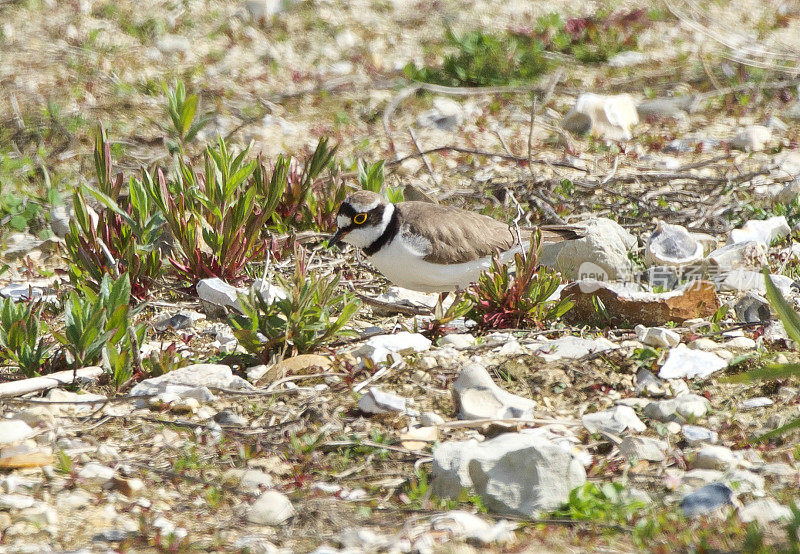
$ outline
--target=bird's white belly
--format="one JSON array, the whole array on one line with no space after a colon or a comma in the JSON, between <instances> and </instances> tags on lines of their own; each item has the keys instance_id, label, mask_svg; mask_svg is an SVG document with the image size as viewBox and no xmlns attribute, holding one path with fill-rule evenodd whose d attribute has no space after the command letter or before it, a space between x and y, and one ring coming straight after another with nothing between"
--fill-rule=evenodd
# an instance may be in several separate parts
<instances>
[{"instance_id":1,"label":"bird's white belly","mask_svg":"<svg viewBox=\"0 0 800 554\"><path fill-rule=\"evenodd\" d=\"M489 256L461 264L436 264L424 260L422 256L405 245L399 237L386 245L368 259L384 276L395 284L401 287L424 292L442 292L468 288L470 283L477 281L481 273L489 268L491 264L491 257ZM519 248L504 252L501 256L501 261L508 261Z\"/></svg>"}]
</instances>

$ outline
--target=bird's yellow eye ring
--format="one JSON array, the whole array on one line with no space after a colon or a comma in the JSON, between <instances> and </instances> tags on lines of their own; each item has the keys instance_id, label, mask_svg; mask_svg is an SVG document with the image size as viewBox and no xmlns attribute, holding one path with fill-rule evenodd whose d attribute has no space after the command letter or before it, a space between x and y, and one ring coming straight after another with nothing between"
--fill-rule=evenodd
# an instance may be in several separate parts
<instances>
[{"instance_id":1,"label":"bird's yellow eye ring","mask_svg":"<svg viewBox=\"0 0 800 554\"><path fill-rule=\"evenodd\" d=\"M365 223L367 219L367 214L365 213L358 213L353 219L354 223L359 224L359 225Z\"/></svg>"}]
</instances>

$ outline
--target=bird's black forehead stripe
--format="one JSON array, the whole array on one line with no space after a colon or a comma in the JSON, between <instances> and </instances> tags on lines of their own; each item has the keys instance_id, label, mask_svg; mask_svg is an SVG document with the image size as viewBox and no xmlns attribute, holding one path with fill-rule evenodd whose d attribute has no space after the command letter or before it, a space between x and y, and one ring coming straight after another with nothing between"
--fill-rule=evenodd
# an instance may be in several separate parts
<instances>
[{"instance_id":1,"label":"bird's black forehead stripe","mask_svg":"<svg viewBox=\"0 0 800 554\"><path fill-rule=\"evenodd\" d=\"M339 211L339 215L343 215L348 217L353 218L357 213L351 205L344 202L340 207Z\"/></svg>"}]
</instances>

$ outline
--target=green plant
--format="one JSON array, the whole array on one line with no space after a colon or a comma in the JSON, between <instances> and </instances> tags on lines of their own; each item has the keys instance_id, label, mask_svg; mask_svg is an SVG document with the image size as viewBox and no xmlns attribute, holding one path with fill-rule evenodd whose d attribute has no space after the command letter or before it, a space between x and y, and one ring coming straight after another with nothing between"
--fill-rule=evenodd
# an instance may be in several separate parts
<instances>
[{"instance_id":1,"label":"green plant","mask_svg":"<svg viewBox=\"0 0 800 554\"><path fill-rule=\"evenodd\" d=\"M41 319L42 303L31 304L22 302L18 303L7 297L0 304L0 358L12 361L18 365L23 374L27 377L32 377L38 375L41 368L48 356L51 348L45 341L42 335L42 326Z\"/></svg>"},{"instance_id":2,"label":"green plant","mask_svg":"<svg viewBox=\"0 0 800 554\"><path fill-rule=\"evenodd\" d=\"M764 268L763 272L765 280L766 296L772 308L777 314L784 326L789 337L796 343L800 343L800 316L778 290L771 278L768 269ZM787 378L793 376L800 376L800 364L795 363L787 364L771 364L761 368L750 370L734 376L727 377L723 381L736 383L751 382ZM757 437L755 441L766 441L780 436L790 431L800 428L800 416L784 425Z\"/></svg>"},{"instance_id":3,"label":"green plant","mask_svg":"<svg viewBox=\"0 0 800 554\"><path fill-rule=\"evenodd\" d=\"M490 34L477 30L458 35L448 28L445 34L446 44L456 52L446 55L441 68L418 67L410 62L404 69L406 76L415 80L451 86L489 86L513 84L533 80L546 70L548 63L543 54L544 47L540 40L508 33Z\"/></svg>"},{"instance_id":4,"label":"green plant","mask_svg":"<svg viewBox=\"0 0 800 554\"><path fill-rule=\"evenodd\" d=\"M166 348L160 348L149 355L142 360L144 370L148 377L157 377L184 366L188 364L188 360L179 355L177 351L177 346L175 342L171 342Z\"/></svg>"},{"instance_id":5,"label":"green plant","mask_svg":"<svg viewBox=\"0 0 800 554\"><path fill-rule=\"evenodd\" d=\"M383 159L371 165L359 158L357 165L359 187L364 190L368 190L383 195L392 203L398 203L404 201L403 187L385 187L384 163Z\"/></svg>"},{"instance_id":6,"label":"green plant","mask_svg":"<svg viewBox=\"0 0 800 554\"><path fill-rule=\"evenodd\" d=\"M474 308L468 317L476 320L481 327L490 329L541 326L544 322L559 318L574 305L570 299L560 299L554 302L548 301L561 283L560 275L552 269L539 265L540 245L541 234L537 231L531 238L530 245L525 255L517 253L514 258L516 271L512 274L507 264L502 264L495 256L489 270L481 274L477 283L471 286L465 298L474 303Z\"/></svg>"},{"instance_id":7,"label":"green plant","mask_svg":"<svg viewBox=\"0 0 800 554\"><path fill-rule=\"evenodd\" d=\"M305 249L297 245L295 249L295 269L291 280L276 276L277 285L286 291L285 297L269 298L257 290L247 295L240 295L239 299L244 315L234 315L231 320L235 335L249 352L259 354L266 358L273 352L279 351L286 355L309 352L341 335L352 334L343 328L361 305L350 293L336 293L339 276L324 277L308 270ZM338 313L338 317L332 318L333 313Z\"/></svg>"},{"instance_id":8,"label":"green plant","mask_svg":"<svg viewBox=\"0 0 800 554\"><path fill-rule=\"evenodd\" d=\"M204 114L195 120L199 101L197 94L191 94L187 96L184 83L178 80L171 88L163 87L168 100L167 111L173 126L168 131L172 140L168 141L167 145L171 153L180 152L181 156L184 152L186 144L194 140L198 132L210 122L211 114Z\"/></svg>"},{"instance_id":9,"label":"green plant","mask_svg":"<svg viewBox=\"0 0 800 554\"><path fill-rule=\"evenodd\" d=\"M56 460L55 461L54 468L56 472L64 474L69 474L73 471L73 466L72 459L66 453L63 449L56 450L55 456Z\"/></svg>"},{"instance_id":10,"label":"green plant","mask_svg":"<svg viewBox=\"0 0 800 554\"><path fill-rule=\"evenodd\" d=\"M423 330L432 340L439 338L450 330L447 326L454 320L467 315L473 310L475 305L471 300L466 298L463 291L458 291L449 307L445 310L440 299L434 308L433 318L428 322Z\"/></svg>"},{"instance_id":11,"label":"green plant","mask_svg":"<svg viewBox=\"0 0 800 554\"><path fill-rule=\"evenodd\" d=\"M292 230L311 230L327 232L335 229L335 217L339 206L345 198L347 191L344 181L334 174L327 178L322 178L321 174L326 168L333 167L332 161L339 146L329 147L327 138L322 138L318 142L314 152L301 167L299 163L292 162L288 173L286 189L275 210L275 214L271 222L277 232L286 233Z\"/></svg>"},{"instance_id":12,"label":"green plant","mask_svg":"<svg viewBox=\"0 0 800 554\"><path fill-rule=\"evenodd\" d=\"M559 14L555 13L539 18L535 33L547 46L548 50L570 54L580 61L586 63L602 63L619 52L636 49L638 45L638 35L651 24L647 13L643 8L628 12L611 14L605 17L581 17L562 20Z\"/></svg>"},{"instance_id":13,"label":"green plant","mask_svg":"<svg viewBox=\"0 0 800 554\"><path fill-rule=\"evenodd\" d=\"M100 361L104 348L114 348L126 339L132 313L129 303L131 291L129 277L125 274L113 281L107 273L102 279L97 292L86 286L71 292L65 303L65 326L62 332L52 332L53 336L66 350L68 363L78 368ZM117 361L113 353L111 359Z\"/></svg>"},{"instance_id":14,"label":"green plant","mask_svg":"<svg viewBox=\"0 0 800 554\"><path fill-rule=\"evenodd\" d=\"M630 522L634 516L646 506L644 502L632 498L627 494L626 487L621 483L605 483L600 486L590 481L570 491L567 503L552 514L556 517L563 517L576 520L593 520L610 521L623 524Z\"/></svg>"},{"instance_id":15,"label":"green plant","mask_svg":"<svg viewBox=\"0 0 800 554\"><path fill-rule=\"evenodd\" d=\"M143 183L149 197L159 209L174 237L177 248L177 258L169 257L170 261L181 276L191 281L209 277L217 277L236 283L246 277L243 268L248 262L264 258L268 244L263 234L267 223L273 215L286 186L289 161L280 155L270 176L260 160L244 161L250 147L233 156L225 140L219 136L217 147L207 146L204 155L204 174L199 174L181 159L174 179L168 181L160 168L152 174L145 173Z\"/></svg>"},{"instance_id":16,"label":"green plant","mask_svg":"<svg viewBox=\"0 0 800 554\"><path fill-rule=\"evenodd\" d=\"M97 188L87 185L73 191L73 208L75 216L70 222L70 229L65 238L67 258L71 280L74 284L87 283L97 291L104 276L127 273L131 282L133 295L140 299L146 297L161 274L162 264L159 248L164 220L151 201L141 180L130 178L127 195L123 195L123 174L112 175L111 147L104 129L100 124L95 137L94 159ZM99 201L102 207L99 214L92 214L84 196L84 190Z\"/></svg>"}]
</instances>

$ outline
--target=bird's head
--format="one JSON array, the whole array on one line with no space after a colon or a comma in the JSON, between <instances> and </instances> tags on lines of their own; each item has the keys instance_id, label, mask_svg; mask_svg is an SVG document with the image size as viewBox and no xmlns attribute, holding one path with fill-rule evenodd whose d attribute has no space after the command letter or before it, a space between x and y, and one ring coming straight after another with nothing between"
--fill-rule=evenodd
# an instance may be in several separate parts
<instances>
[{"instance_id":1,"label":"bird's head","mask_svg":"<svg viewBox=\"0 0 800 554\"><path fill-rule=\"evenodd\" d=\"M353 193L346 198L340 207L337 216L337 231L329 241L329 247L341 242L348 243L359 248L363 248L371 244L380 237L388 225L395 206L378 194L370 191L362 190Z\"/></svg>"}]
</instances>

